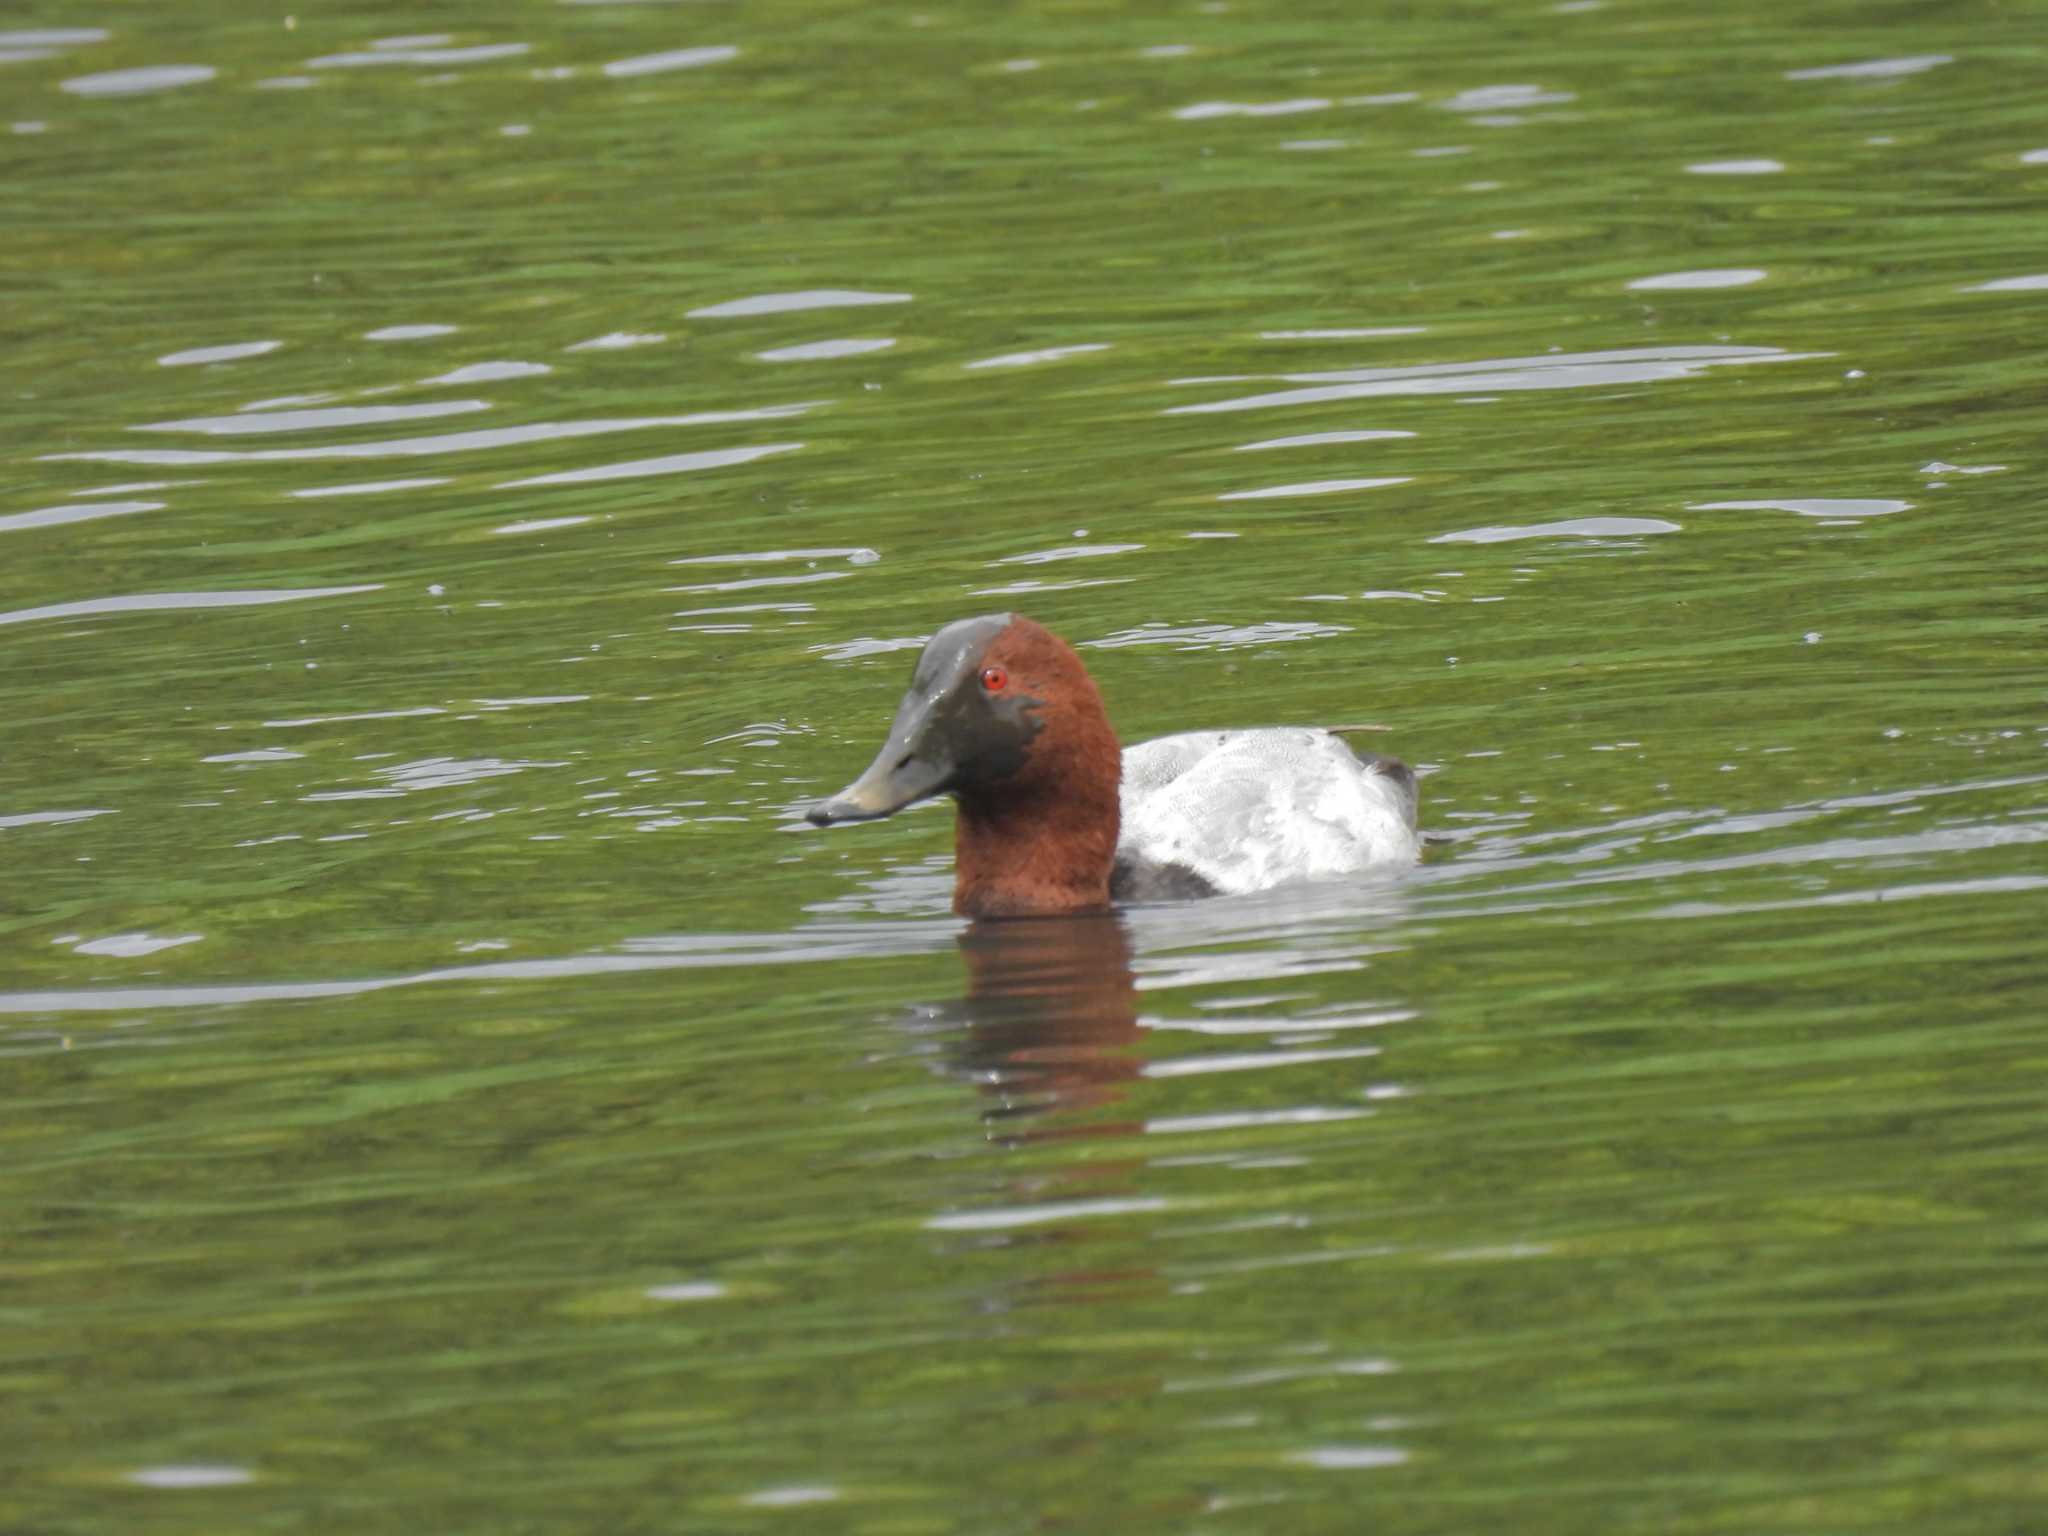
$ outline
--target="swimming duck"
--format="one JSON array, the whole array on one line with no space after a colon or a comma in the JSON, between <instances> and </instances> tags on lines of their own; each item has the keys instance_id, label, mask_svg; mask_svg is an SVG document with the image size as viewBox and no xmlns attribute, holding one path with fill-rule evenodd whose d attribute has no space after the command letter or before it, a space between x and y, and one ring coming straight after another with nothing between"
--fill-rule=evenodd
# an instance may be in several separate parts
<instances>
[{"instance_id":1,"label":"swimming duck","mask_svg":"<svg viewBox=\"0 0 2048 1536\"><path fill-rule=\"evenodd\" d=\"M1025 616L1005 612L955 621L926 643L879 754L860 778L805 813L817 825L882 818L930 796L952 794L957 806L955 913L978 918L1096 911L1112 903L1251 892L1289 881L1413 863L1419 856L1416 775L1397 759L1357 754L1329 730L1295 727L1190 732L1150 741L1121 752L1095 684L1069 645Z\"/></svg>"}]
</instances>

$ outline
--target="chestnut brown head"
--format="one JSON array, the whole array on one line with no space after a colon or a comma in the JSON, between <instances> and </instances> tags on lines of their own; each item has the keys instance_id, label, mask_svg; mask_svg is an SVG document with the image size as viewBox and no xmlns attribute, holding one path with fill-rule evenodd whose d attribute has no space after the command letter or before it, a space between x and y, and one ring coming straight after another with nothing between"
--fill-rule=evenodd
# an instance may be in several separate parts
<instances>
[{"instance_id":1,"label":"chestnut brown head","mask_svg":"<svg viewBox=\"0 0 2048 1536\"><path fill-rule=\"evenodd\" d=\"M1080 911L1105 905L1118 830L1121 756L1095 686L1075 652L1042 626L1017 614L996 614L958 621L940 630L924 648L881 750L864 773L839 793L810 807L806 818L818 825L883 817L925 798L950 793L958 804L955 910L978 916Z\"/></svg>"}]
</instances>

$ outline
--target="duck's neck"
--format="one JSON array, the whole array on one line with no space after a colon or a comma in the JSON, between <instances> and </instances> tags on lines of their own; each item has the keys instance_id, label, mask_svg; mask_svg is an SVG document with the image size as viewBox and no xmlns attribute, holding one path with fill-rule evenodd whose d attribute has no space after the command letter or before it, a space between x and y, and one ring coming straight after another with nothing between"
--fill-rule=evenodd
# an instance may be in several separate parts
<instances>
[{"instance_id":1,"label":"duck's neck","mask_svg":"<svg viewBox=\"0 0 2048 1536\"><path fill-rule=\"evenodd\" d=\"M1120 753L1105 724L1100 740L1064 754L1058 774L1035 775L1028 783L1010 782L989 792L959 794L956 826L956 885L953 906L957 914L974 917L1057 915L1106 909L1119 829Z\"/></svg>"}]
</instances>

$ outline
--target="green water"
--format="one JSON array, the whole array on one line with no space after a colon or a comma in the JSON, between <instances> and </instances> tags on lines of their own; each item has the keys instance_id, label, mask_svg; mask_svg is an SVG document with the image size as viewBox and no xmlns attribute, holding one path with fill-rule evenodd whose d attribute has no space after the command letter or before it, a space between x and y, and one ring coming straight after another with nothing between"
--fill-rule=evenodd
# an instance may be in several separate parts
<instances>
[{"instance_id":1,"label":"green water","mask_svg":"<svg viewBox=\"0 0 2048 1536\"><path fill-rule=\"evenodd\" d=\"M1171 5L918 8L776 4L341 5L297 14L195 2L12 13L0 27L0 313L8 363L0 417L0 1531L1607 1532L2023 1532L2048 1500L2048 1246L2040 1085L2048 1059L2048 581L2038 334L2048 317L2048 33L2033 6ZM1025 610L1079 643L1126 740L1204 724L1361 721L1422 768L1431 860L1410 879L969 931L950 918L946 814L816 833L795 813L867 762L922 636L954 616Z\"/></svg>"}]
</instances>

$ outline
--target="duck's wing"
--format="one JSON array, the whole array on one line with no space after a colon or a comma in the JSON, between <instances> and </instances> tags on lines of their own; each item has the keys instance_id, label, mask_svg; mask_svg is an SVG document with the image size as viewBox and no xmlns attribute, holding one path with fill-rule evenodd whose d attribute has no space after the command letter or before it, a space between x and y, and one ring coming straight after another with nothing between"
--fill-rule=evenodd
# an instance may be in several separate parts
<instances>
[{"instance_id":1,"label":"duck's wing","mask_svg":"<svg viewBox=\"0 0 2048 1536\"><path fill-rule=\"evenodd\" d=\"M1296 879L1337 875L1415 860L1419 850L1415 832L1415 775L1395 758L1362 758L1329 732L1302 727L1190 733L1143 744L1126 751L1119 861L1139 866L1179 865L1220 892L1248 892Z\"/></svg>"}]
</instances>

